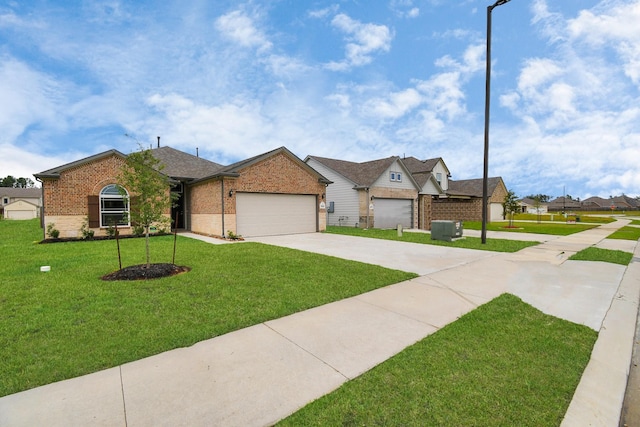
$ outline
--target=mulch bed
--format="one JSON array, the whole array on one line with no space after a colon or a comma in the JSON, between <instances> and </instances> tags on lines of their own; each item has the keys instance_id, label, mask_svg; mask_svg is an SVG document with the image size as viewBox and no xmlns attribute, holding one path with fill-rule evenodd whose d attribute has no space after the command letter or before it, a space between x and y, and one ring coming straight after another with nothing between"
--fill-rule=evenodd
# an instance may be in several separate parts
<instances>
[{"instance_id":1,"label":"mulch bed","mask_svg":"<svg viewBox=\"0 0 640 427\"><path fill-rule=\"evenodd\" d=\"M130 266L106 275L102 277L102 280L108 281L127 280L142 280L159 278L172 276L190 271L189 267L166 263L155 263L148 266L145 264Z\"/></svg>"}]
</instances>

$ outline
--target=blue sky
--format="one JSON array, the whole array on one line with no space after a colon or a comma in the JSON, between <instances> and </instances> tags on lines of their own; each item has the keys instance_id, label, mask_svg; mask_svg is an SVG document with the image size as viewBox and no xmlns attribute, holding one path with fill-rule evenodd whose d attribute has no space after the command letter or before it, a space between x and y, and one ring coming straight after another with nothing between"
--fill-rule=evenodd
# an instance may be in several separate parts
<instances>
[{"instance_id":1,"label":"blue sky","mask_svg":"<svg viewBox=\"0 0 640 427\"><path fill-rule=\"evenodd\" d=\"M390 156L443 157L454 179L481 178L483 162L486 8L494 1L458 0L302 1L297 0L209 1L86 1L0 1L0 176L27 177L50 168L113 148L129 153L160 138L163 144L224 164L285 146L303 159L307 154L362 162ZM640 0L513 0L493 10L490 176L502 176L508 188L520 196L541 193L557 197L566 193L575 197L640 194Z\"/></svg>"}]
</instances>

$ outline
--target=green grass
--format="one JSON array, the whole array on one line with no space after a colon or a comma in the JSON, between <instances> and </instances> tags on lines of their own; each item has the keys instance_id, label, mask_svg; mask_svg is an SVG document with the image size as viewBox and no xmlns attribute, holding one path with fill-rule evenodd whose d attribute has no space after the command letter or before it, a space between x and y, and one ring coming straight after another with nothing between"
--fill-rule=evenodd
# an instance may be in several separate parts
<instances>
[{"instance_id":1,"label":"green grass","mask_svg":"<svg viewBox=\"0 0 640 427\"><path fill-rule=\"evenodd\" d=\"M638 240L640 237L640 228L636 227L625 226L616 231L607 237L611 239L634 240Z\"/></svg>"},{"instance_id":2,"label":"green grass","mask_svg":"<svg viewBox=\"0 0 640 427\"><path fill-rule=\"evenodd\" d=\"M512 225L516 228L506 228L510 225L508 221L502 221L498 222L492 222L487 224L487 230L492 231L514 232L521 233L530 233L556 235L564 236L569 235L597 227L597 224L593 224L577 223L573 224L550 222L541 222L543 223L520 221L514 221ZM476 230L481 230L482 223L478 221L469 221L464 223L464 228Z\"/></svg>"},{"instance_id":3,"label":"green grass","mask_svg":"<svg viewBox=\"0 0 640 427\"><path fill-rule=\"evenodd\" d=\"M600 261L624 265L628 265L631 261L633 257L633 254L628 252L617 250L611 250L593 247L589 247L573 255L568 259L572 260L593 261Z\"/></svg>"},{"instance_id":4,"label":"green grass","mask_svg":"<svg viewBox=\"0 0 640 427\"><path fill-rule=\"evenodd\" d=\"M326 232L330 233L399 241L443 246L461 248L481 250L501 252L516 252L524 248L537 245L540 242L524 241L518 241L502 239L487 239L486 244L482 244L480 238L470 237L466 237L462 239L457 239L451 242L432 240L430 234L426 233L410 232L404 232L402 237L397 237L397 230L391 229L362 229L354 227L348 227L328 226Z\"/></svg>"},{"instance_id":5,"label":"green grass","mask_svg":"<svg viewBox=\"0 0 640 427\"><path fill-rule=\"evenodd\" d=\"M182 347L235 330L415 277L413 274L306 252L254 243L214 245L182 237L178 237L176 264L191 266L191 272L173 277L146 281L116 282L101 281L100 276L118 270L116 241L91 241L45 244L35 244L43 237L36 221L0 221L0 252L2 256L0 294L0 396L115 366L175 348ZM123 266L145 263L144 239L122 239ZM151 262L171 262L173 235L151 238ZM39 272L42 265L51 265L51 273Z\"/></svg>"},{"instance_id":6,"label":"green grass","mask_svg":"<svg viewBox=\"0 0 640 427\"><path fill-rule=\"evenodd\" d=\"M283 426L387 426L557 426L562 421L590 355L598 333L588 328L546 315L511 295L505 294L473 311L329 394L308 405L279 424Z\"/></svg>"},{"instance_id":7,"label":"green grass","mask_svg":"<svg viewBox=\"0 0 640 427\"><path fill-rule=\"evenodd\" d=\"M640 220L632 220L630 224L631 225L636 225L636 226L640 225Z\"/></svg>"},{"instance_id":8,"label":"green grass","mask_svg":"<svg viewBox=\"0 0 640 427\"><path fill-rule=\"evenodd\" d=\"M522 213L520 214L515 214L514 219L517 221L552 221L552 215L553 217L553 221L558 221L562 222L566 220L561 213L550 213L539 215ZM592 213L587 212L583 213L576 213L568 216L574 219L578 216L581 222L603 224L614 222L616 219L609 216L595 216L605 214L607 213L600 213L594 212Z\"/></svg>"}]
</instances>

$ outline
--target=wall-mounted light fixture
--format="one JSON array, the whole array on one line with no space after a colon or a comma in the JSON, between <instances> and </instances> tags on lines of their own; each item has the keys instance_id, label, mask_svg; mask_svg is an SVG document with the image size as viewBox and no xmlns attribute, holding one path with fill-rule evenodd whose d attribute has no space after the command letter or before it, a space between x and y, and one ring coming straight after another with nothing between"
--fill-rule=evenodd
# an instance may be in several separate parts
<instances>
[{"instance_id":1,"label":"wall-mounted light fixture","mask_svg":"<svg viewBox=\"0 0 640 427\"><path fill-rule=\"evenodd\" d=\"M321 197L323 201L325 198L325 193L322 193Z\"/></svg>"},{"instance_id":2,"label":"wall-mounted light fixture","mask_svg":"<svg viewBox=\"0 0 640 427\"><path fill-rule=\"evenodd\" d=\"M232 188L230 191L229 189L228 196L231 197L232 197L234 193L234 191Z\"/></svg>"},{"instance_id":3,"label":"wall-mounted light fixture","mask_svg":"<svg viewBox=\"0 0 640 427\"><path fill-rule=\"evenodd\" d=\"M370 198L371 202L372 201L374 200L374 196L372 195Z\"/></svg>"}]
</instances>

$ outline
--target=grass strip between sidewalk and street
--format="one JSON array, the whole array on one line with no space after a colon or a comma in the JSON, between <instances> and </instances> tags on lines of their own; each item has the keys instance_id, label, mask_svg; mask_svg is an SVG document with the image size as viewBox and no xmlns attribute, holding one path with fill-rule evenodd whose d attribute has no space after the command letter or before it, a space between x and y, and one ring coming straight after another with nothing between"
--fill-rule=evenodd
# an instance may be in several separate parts
<instances>
[{"instance_id":1,"label":"grass strip between sidewalk and street","mask_svg":"<svg viewBox=\"0 0 640 427\"><path fill-rule=\"evenodd\" d=\"M624 226L611 234L607 238L611 239L632 240L636 240L640 239L640 228L638 227Z\"/></svg>"},{"instance_id":2,"label":"grass strip between sidewalk and street","mask_svg":"<svg viewBox=\"0 0 640 427\"><path fill-rule=\"evenodd\" d=\"M192 271L177 276L143 281L102 281L101 277L118 269L116 241L89 241L37 244L43 236L37 220L27 221L0 221L0 251L2 255L0 293L0 396L109 368L176 348L189 346L203 340L416 277L414 274L307 252L255 243L241 243L218 245L178 236L176 264L190 266ZM120 241L124 266L145 263L144 239L124 239ZM151 261L155 263L172 262L173 236L151 237ZM50 266L50 272L40 272L40 266Z\"/></svg>"},{"instance_id":3,"label":"grass strip between sidewalk and street","mask_svg":"<svg viewBox=\"0 0 640 427\"><path fill-rule=\"evenodd\" d=\"M569 257L569 260L590 261L599 261L623 265L628 265L633 258L633 254L625 251L604 249L595 247L589 247Z\"/></svg>"},{"instance_id":4,"label":"grass strip between sidewalk and street","mask_svg":"<svg viewBox=\"0 0 640 427\"><path fill-rule=\"evenodd\" d=\"M328 226L326 232L329 233L381 239L398 241L442 246L469 249L482 250L498 252L516 252L527 247L538 245L540 242L528 241L521 241L502 239L487 239L486 244L482 244L480 238L472 237L465 237L448 242L437 240L432 240L430 233L412 232L403 232L401 237L399 237L396 229L366 229L351 227Z\"/></svg>"},{"instance_id":5,"label":"grass strip between sidewalk and street","mask_svg":"<svg viewBox=\"0 0 640 427\"><path fill-rule=\"evenodd\" d=\"M349 426L382 425L423 426L558 426L565 414L591 353L598 334L589 328L547 315L509 294L505 294L471 312L327 395L313 402L279 423L279 426L315 426L338 425Z\"/></svg>"},{"instance_id":6,"label":"grass strip between sidewalk and street","mask_svg":"<svg viewBox=\"0 0 640 427\"><path fill-rule=\"evenodd\" d=\"M543 234L565 236L591 229L599 226L599 224L571 223L555 222L543 222L539 223L535 222L519 221L514 221L509 227L509 221L491 221L486 227L488 231L495 231L519 233L526 233ZM464 221L464 227L468 229L481 230L483 224L478 221Z\"/></svg>"}]
</instances>

